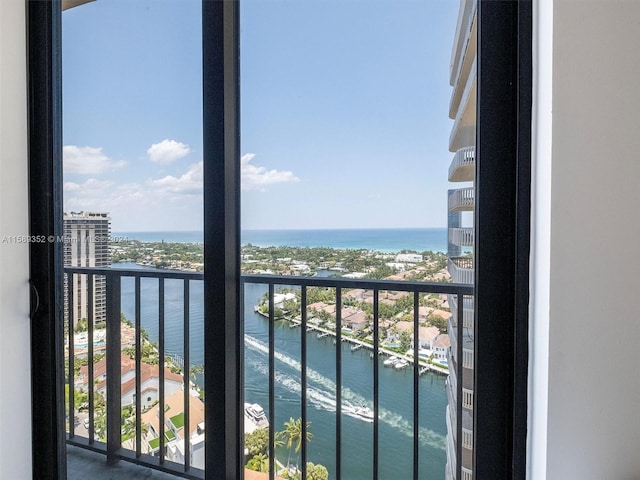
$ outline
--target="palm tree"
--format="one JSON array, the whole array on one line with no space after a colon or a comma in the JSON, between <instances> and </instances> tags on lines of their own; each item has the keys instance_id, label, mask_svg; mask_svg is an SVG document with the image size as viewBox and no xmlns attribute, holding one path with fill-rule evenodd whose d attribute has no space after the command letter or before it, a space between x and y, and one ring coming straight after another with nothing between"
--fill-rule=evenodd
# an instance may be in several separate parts
<instances>
[{"instance_id":1,"label":"palm tree","mask_svg":"<svg viewBox=\"0 0 640 480\"><path fill-rule=\"evenodd\" d=\"M284 422L285 430L279 433L278 436L283 436L286 440L286 444L289 451L288 464L290 463L291 449L295 444L295 453L299 452L302 445L303 438L302 419L300 418L294 419L290 416L290 420ZM307 422L306 427L306 442L308 442L312 439L313 435L309 430L311 422Z\"/></svg>"},{"instance_id":2,"label":"palm tree","mask_svg":"<svg viewBox=\"0 0 640 480\"><path fill-rule=\"evenodd\" d=\"M256 463L258 463L259 468L258 472L269 472L269 457L265 454L263 453L259 453L253 457Z\"/></svg>"}]
</instances>

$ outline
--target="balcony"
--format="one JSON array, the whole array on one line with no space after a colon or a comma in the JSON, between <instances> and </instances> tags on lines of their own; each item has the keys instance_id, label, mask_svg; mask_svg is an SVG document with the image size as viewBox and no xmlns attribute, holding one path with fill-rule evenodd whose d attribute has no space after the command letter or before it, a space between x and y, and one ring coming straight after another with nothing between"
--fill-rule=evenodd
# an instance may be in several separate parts
<instances>
[{"instance_id":1,"label":"balcony","mask_svg":"<svg viewBox=\"0 0 640 480\"><path fill-rule=\"evenodd\" d=\"M477 65L477 58L474 59L467 78L462 93L459 106L455 114L454 122L449 139L449 151L454 152L464 147L475 145L476 127Z\"/></svg>"},{"instance_id":2,"label":"balcony","mask_svg":"<svg viewBox=\"0 0 640 480\"><path fill-rule=\"evenodd\" d=\"M464 40L464 51L456 66L454 77L452 79L451 84L453 88L449 108L449 117L454 119L459 108L464 88L468 80L473 63L477 55L477 5L475 5L470 18L471 26L466 32L466 37Z\"/></svg>"},{"instance_id":3,"label":"balcony","mask_svg":"<svg viewBox=\"0 0 640 480\"><path fill-rule=\"evenodd\" d=\"M462 426L460 430L461 443L457 441L458 435L457 431L458 427L456 409L447 406L446 412L446 416L448 451L448 461L454 468L458 463L459 458L463 468L471 469L473 464L473 433L472 429L473 423L473 417L470 411L463 409L462 422ZM453 452L457 454L452 457Z\"/></svg>"},{"instance_id":4,"label":"balcony","mask_svg":"<svg viewBox=\"0 0 640 480\"><path fill-rule=\"evenodd\" d=\"M473 247L474 243L474 228L470 227L466 227L462 228L450 228L448 232L449 243L463 247Z\"/></svg>"},{"instance_id":5,"label":"balcony","mask_svg":"<svg viewBox=\"0 0 640 480\"><path fill-rule=\"evenodd\" d=\"M477 0L461 0L460 5L450 64L450 85L454 85L457 76L460 70L460 65L465 53L470 36L472 25L475 20L477 9Z\"/></svg>"},{"instance_id":6,"label":"balcony","mask_svg":"<svg viewBox=\"0 0 640 480\"><path fill-rule=\"evenodd\" d=\"M474 284L474 263L472 257L449 257L447 267L454 283L469 284Z\"/></svg>"},{"instance_id":7,"label":"balcony","mask_svg":"<svg viewBox=\"0 0 640 480\"><path fill-rule=\"evenodd\" d=\"M449 211L473 211L475 207L475 192L473 187L467 187L460 189L455 190L448 196L448 207Z\"/></svg>"},{"instance_id":8,"label":"balcony","mask_svg":"<svg viewBox=\"0 0 640 480\"><path fill-rule=\"evenodd\" d=\"M462 148L455 153L449 168L448 180L451 182L462 182L473 181L475 178L475 147L471 146Z\"/></svg>"},{"instance_id":9,"label":"balcony","mask_svg":"<svg viewBox=\"0 0 640 480\"><path fill-rule=\"evenodd\" d=\"M87 332L79 334L69 327L65 334L65 370L74 374L67 375L66 389L74 394L67 397L67 444L69 448L69 478L86 478L84 463L104 465L105 475L115 473L124 478L147 478L144 469L153 469L154 478L204 478L204 447L206 431L202 418L204 406L194 379L203 372L197 372L191 346L201 335L194 323L196 318L204 319L200 304L193 301L194 293L203 289L203 274L168 270L64 267L66 277L84 277L88 285L86 302L90 318L94 318L92 285L98 276L106 280L106 337L97 331L92 321L87 322ZM341 318L343 292L358 289L371 292L374 304L378 304L387 292L401 292L412 297L415 306L421 293L447 294L461 301L474 292L469 285L309 277L245 275L241 277L241 287L247 290L259 288L266 292L265 311L258 317L268 331L268 338L264 345L246 332L244 345L264 355L264 370L267 401L264 409L267 425L275 425L276 361L292 365L297 369L301 386L298 391L303 420L313 391L304 385L311 371L305 354L308 335L317 328L308 312L307 293L314 287L334 289L336 322L333 330L326 333L335 339L334 345L359 345ZM335 461L332 474L338 476L343 453L348 450L341 443L344 436L342 426L352 398L345 393L349 391L342 375L344 349L333 346L330 358L335 361L334 382ZM301 349L299 361L286 358L276 344L276 323L281 332L283 320L276 318L278 297L276 285L300 292L299 315L291 318L286 333L297 337ZM414 479L421 451L419 413L430 406L420 395L420 389L413 388L409 394ZM372 438L384 438L379 426L384 410L381 400L379 381L383 361L371 361L372 398ZM381 336L378 309L374 307L371 322L371 344L363 347L371 350L371 359L377 359L385 350ZM417 386L426 362L412 360L420 357L417 341L412 355L403 355L409 365L403 375L410 375L412 385ZM158 330L153 332L155 343L151 344L140 323L144 315L152 315ZM379 455L378 442L372 442L371 453L372 471L378 471ZM120 318L126 303L130 303L135 313L128 323ZM276 473L282 466L269 456L269 470ZM419 311L414 309L414 332L418 331ZM156 359L155 367L143 358L150 355ZM92 477L99 479L102 473L92 467ZM269 428L270 442L275 440L274 428ZM306 465L305 449L303 445L301 465ZM68 302L73 303L74 291L70 288ZM180 348L179 354L172 345L177 341ZM80 403L78 393L86 397ZM138 474L129 471L143 468ZM100 459L109 461L109 468Z\"/></svg>"},{"instance_id":10,"label":"balcony","mask_svg":"<svg viewBox=\"0 0 640 480\"><path fill-rule=\"evenodd\" d=\"M453 366L449 374L449 381L452 386L455 385L456 390L452 390L452 392L456 392L455 397L457 400L457 391L460 372L458 371L459 367L456 357L452 353L452 349L450 349L447 355L449 365ZM463 367L462 377L463 375L462 390L473 390L474 386L473 381L473 368ZM467 360L466 364L472 367L473 365L473 351L465 349L462 357Z\"/></svg>"},{"instance_id":11,"label":"balcony","mask_svg":"<svg viewBox=\"0 0 640 480\"><path fill-rule=\"evenodd\" d=\"M463 301L463 328L473 330L474 326L474 304L473 297L465 297ZM448 303L450 307L452 315L450 319L451 322L454 327L457 326L458 311L458 307L457 296L452 295L448 297Z\"/></svg>"}]
</instances>

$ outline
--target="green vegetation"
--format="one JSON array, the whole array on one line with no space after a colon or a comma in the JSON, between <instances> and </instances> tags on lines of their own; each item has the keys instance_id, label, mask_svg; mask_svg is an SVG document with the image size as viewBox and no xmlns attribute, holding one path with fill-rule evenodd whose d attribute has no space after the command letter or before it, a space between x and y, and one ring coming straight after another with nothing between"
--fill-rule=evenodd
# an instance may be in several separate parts
<instances>
[{"instance_id":1,"label":"green vegetation","mask_svg":"<svg viewBox=\"0 0 640 480\"><path fill-rule=\"evenodd\" d=\"M307 462L307 480L328 480L329 476L328 470L324 465L318 464L314 464L311 462Z\"/></svg>"},{"instance_id":2,"label":"green vegetation","mask_svg":"<svg viewBox=\"0 0 640 480\"><path fill-rule=\"evenodd\" d=\"M299 452L302 445L303 438L302 419L300 418L294 419L292 416L289 420L284 422L285 430L278 432L278 437L284 439L287 447L289 450L289 455L288 464L290 463L291 453L291 448L295 446L295 453ZM309 430L311 423L307 421L305 441L308 443L313 437L313 435Z\"/></svg>"},{"instance_id":3,"label":"green vegetation","mask_svg":"<svg viewBox=\"0 0 640 480\"><path fill-rule=\"evenodd\" d=\"M245 446L251 456L246 465L248 469L261 472L269 472L269 429L265 428L256 430L250 434L245 435ZM302 423L302 418L294 419L292 416L289 420L284 422L284 430L274 433L275 447L286 445L289 451L289 457L287 463L288 467L291 463L291 459L292 449L297 454L301 449L303 440ZM328 470L322 465L317 465L307 462L307 478L311 480L328 480ZM296 467L294 474L287 469L277 474L286 479L298 480L302 477ZM306 429L306 433L304 441L309 442L313 438L313 434L309 430L311 423L307 422Z\"/></svg>"},{"instance_id":4,"label":"green vegetation","mask_svg":"<svg viewBox=\"0 0 640 480\"><path fill-rule=\"evenodd\" d=\"M267 271L277 274L311 274L320 269L335 270L337 275L343 272L360 272L370 279L378 279L385 278L396 273L395 269L387 264L395 261L395 254L378 252L362 249L336 249L324 247L294 247L282 246L260 247L249 244L241 247L242 263L242 272L247 273L259 273ZM203 271L203 244L195 243L178 243L126 241L113 246L112 262L134 262L158 268L162 268ZM433 277L446 266L446 257L444 253L427 251L423 252L403 251L399 253L420 253L423 257L424 261L411 266L416 268L404 280L428 281L442 281ZM306 267L299 269L300 265L305 265Z\"/></svg>"},{"instance_id":5,"label":"green vegetation","mask_svg":"<svg viewBox=\"0 0 640 480\"><path fill-rule=\"evenodd\" d=\"M269 430L265 428L261 429L258 429L253 432L249 434L245 435L245 446L248 450L250 455L254 456L260 454L268 454L269 450Z\"/></svg>"}]
</instances>

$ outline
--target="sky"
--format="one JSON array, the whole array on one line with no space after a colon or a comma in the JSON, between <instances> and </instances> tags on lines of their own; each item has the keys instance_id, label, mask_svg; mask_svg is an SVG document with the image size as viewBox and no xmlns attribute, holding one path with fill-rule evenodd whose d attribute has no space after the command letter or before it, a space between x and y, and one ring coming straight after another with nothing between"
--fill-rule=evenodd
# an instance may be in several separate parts
<instances>
[{"instance_id":1,"label":"sky","mask_svg":"<svg viewBox=\"0 0 640 480\"><path fill-rule=\"evenodd\" d=\"M453 155L447 148L452 121L448 118L450 57L458 6L455 0L246 0L241 3L241 135L242 229L371 228L446 227L447 172ZM200 2L195 0L100 0L63 12L63 158L65 211L109 211L114 231L202 230L202 64Z\"/></svg>"}]
</instances>

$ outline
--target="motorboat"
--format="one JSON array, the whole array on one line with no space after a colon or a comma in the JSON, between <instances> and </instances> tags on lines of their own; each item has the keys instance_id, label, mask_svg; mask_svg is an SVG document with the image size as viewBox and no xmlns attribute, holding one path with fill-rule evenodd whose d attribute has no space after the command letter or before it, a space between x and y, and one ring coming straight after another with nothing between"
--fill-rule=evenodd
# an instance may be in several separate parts
<instances>
[{"instance_id":1,"label":"motorboat","mask_svg":"<svg viewBox=\"0 0 640 480\"><path fill-rule=\"evenodd\" d=\"M395 369L399 370L404 368L409 365L409 364L410 363L405 360L400 359L400 360L393 365Z\"/></svg>"},{"instance_id":2,"label":"motorboat","mask_svg":"<svg viewBox=\"0 0 640 480\"><path fill-rule=\"evenodd\" d=\"M365 405L359 406L361 407L356 408L355 413L358 417L359 418L367 422L373 422L374 420L374 412L369 408Z\"/></svg>"},{"instance_id":3,"label":"motorboat","mask_svg":"<svg viewBox=\"0 0 640 480\"><path fill-rule=\"evenodd\" d=\"M398 362L402 360L399 357L395 356L391 356L383 362L383 365L386 366L390 367L395 365Z\"/></svg>"}]
</instances>

